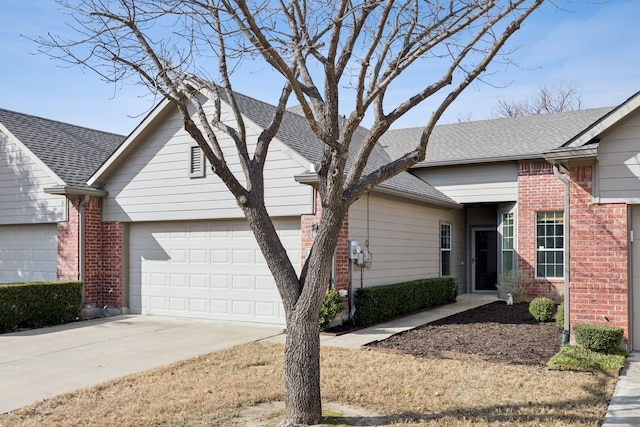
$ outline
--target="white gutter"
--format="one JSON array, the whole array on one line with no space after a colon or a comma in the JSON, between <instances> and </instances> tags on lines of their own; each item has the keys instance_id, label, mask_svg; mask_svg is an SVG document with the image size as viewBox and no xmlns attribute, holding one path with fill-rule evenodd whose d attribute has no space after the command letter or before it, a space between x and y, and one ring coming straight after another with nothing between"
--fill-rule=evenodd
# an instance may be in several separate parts
<instances>
[{"instance_id":1,"label":"white gutter","mask_svg":"<svg viewBox=\"0 0 640 427\"><path fill-rule=\"evenodd\" d=\"M570 289L569 285L570 281L570 200L569 181L567 177L569 170L564 166L558 163L553 163L553 169L554 175L565 185L564 200L564 249L564 328L561 340L561 345L563 346L569 343L570 339Z\"/></svg>"}]
</instances>

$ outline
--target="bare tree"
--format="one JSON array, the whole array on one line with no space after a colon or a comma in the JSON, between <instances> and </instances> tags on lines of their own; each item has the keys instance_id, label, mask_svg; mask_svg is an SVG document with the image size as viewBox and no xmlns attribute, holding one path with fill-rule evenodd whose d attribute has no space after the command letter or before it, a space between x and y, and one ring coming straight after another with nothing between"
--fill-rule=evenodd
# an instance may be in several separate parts
<instances>
[{"instance_id":1,"label":"bare tree","mask_svg":"<svg viewBox=\"0 0 640 427\"><path fill-rule=\"evenodd\" d=\"M511 100L500 99L494 113L494 118L504 118L569 111L579 110L581 107L581 95L579 90L573 84L561 82L551 86L545 86L541 87L536 95L529 99Z\"/></svg>"},{"instance_id":2,"label":"bare tree","mask_svg":"<svg viewBox=\"0 0 640 427\"><path fill-rule=\"evenodd\" d=\"M331 261L345 214L352 203L383 181L397 175L425 158L426 146L436 122L460 93L479 77L525 19L542 4L544 0L335 0L254 1L250 0L59 0L73 19L76 34L70 39L51 34L38 40L42 51L56 58L94 70L110 83L133 79L171 102L179 110L185 129L202 148L216 175L223 181L243 211L276 282L286 312L287 332L285 351L285 412L290 423L317 424L321 418L318 314L330 279ZM299 277L280 240L265 207L263 170L271 142L277 134L289 98L295 98L317 139L325 146L315 169L323 209L313 248ZM260 60L279 75L282 87L270 125L254 141L248 136L232 83L246 65ZM425 118L424 132L411 151L373 170L364 169L378 140L399 118L428 98L438 99L433 115ZM412 82L414 94L396 105L385 103L385 95L408 69L424 61L441 64L440 74ZM228 167L229 154L220 145L221 136L233 139L243 176L236 176ZM353 136L367 115L373 123L349 156ZM234 117L223 119L221 103L229 104ZM343 119L345 105L354 106ZM349 88L348 99L340 91Z\"/></svg>"}]
</instances>

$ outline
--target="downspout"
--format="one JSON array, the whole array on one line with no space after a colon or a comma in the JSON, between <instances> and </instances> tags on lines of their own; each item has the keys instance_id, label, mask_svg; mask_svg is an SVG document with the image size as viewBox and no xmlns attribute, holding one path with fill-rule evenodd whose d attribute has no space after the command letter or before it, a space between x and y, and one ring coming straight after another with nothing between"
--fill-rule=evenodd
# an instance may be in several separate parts
<instances>
[{"instance_id":1,"label":"downspout","mask_svg":"<svg viewBox=\"0 0 640 427\"><path fill-rule=\"evenodd\" d=\"M89 202L90 196L89 194L85 194L83 199L79 205L79 230L78 235L79 243L78 247L79 249L79 258L78 262L79 272L79 280L83 283L82 304L84 305L85 300L84 283L86 277L85 270L85 205Z\"/></svg>"},{"instance_id":2,"label":"downspout","mask_svg":"<svg viewBox=\"0 0 640 427\"><path fill-rule=\"evenodd\" d=\"M562 333L561 346L568 344L570 340L570 252L570 189L568 177L569 171L565 166L555 163L553 169L554 175L565 185L564 200L564 261L564 329Z\"/></svg>"}]
</instances>

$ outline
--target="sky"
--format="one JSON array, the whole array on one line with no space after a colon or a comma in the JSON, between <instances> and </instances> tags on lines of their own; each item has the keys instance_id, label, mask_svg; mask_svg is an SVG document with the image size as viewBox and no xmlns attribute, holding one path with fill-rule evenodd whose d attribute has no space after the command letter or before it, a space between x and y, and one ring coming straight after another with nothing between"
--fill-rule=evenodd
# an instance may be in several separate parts
<instances>
[{"instance_id":1,"label":"sky","mask_svg":"<svg viewBox=\"0 0 640 427\"><path fill-rule=\"evenodd\" d=\"M640 90L640 0L550 0L534 13L509 42L508 49L513 50L510 64L497 63L490 67L484 82L474 83L458 98L441 119L439 123L453 123L463 120L484 120L494 117L498 100L531 99L544 86L566 83L579 89L582 108L594 108L618 105ZM64 33L70 19L54 0L0 0L0 108L6 109L124 135L132 131L156 103L143 87L126 84L116 86L103 82L94 72L78 67L71 67L37 52L38 47L31 39L51 33ZM264 74L257 85L255 76L235 86L235 90L267 102L277 99L279 88L268 84L268 74ZM393 127L411 127L424 125L435 106L426 101ZM387 99L402 98L405 88L399 84ZM410 92L412 80L406 79L406 90Z\"/></svg>"}]
</instances>

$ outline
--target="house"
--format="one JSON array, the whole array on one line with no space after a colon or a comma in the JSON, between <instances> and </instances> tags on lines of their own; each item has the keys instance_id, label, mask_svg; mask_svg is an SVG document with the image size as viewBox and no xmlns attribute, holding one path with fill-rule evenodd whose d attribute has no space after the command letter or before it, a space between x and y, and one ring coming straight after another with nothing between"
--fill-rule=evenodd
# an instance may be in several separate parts
<instances>
[{"instance_id":1,"label":"house","mask_svg":"<svg viewBox=\"0 0 640 427\"><path fill-rule=\"evenodd\" d=\"M62 279L85 280L98 284L101 271L88 268L91 258L99 256L101 251L99 234L100 224L92 224L85 221L85 212L96 208L101 197L105 195L104 191L90 187L85 183L91 175L109 156L123 140L123 136L93 130L15 112L0 109L0 283ZM102 300L101 288L87 286L85 290L88 299Z\"/></svg>"},{"instance_id":2,"label":"house","mask_svg":"<svg viewBox=\"0 0 640 427\"><path fill-rule=\"evenodd\" d=\"M640 173L640 97L638 93L618 107L437 126L429 145L425 162L381 185L356 202L348 212L335 256L333 280L336 288L347 290L440 275L458 276L460 292L493 292L501 274L516 269L525 273L528 296L546 295L561 300L568 291L571 323L602 323L624 326L629 346L640 346L640 298L634 294L633 247L633 219L640 216ZM1 113L2 151L17 152L34 164L17 168L14 162L0 163L0 179L11 184L0 187L0 199L9 200L25 193L2 218L0 249L9 243L5 236L18 231L23 221L50 224L49 242L57 239L57 277L67 278L65 262L78 266L73 272L85 281L85 305L89 312L111 311L274 323L284 323L284 315L274 283L237 205L216 176L207 169L200 151L183 129L178 115L169 103L163 102L126 138L98 132L85 135L76 151L91 150L98 144L109 152L74 181L52 167L58 162L33 149L30 135L4 123L13 113ZM300 267L310 247L321 208L314 187L313 165L321 151L304 118L292 111L285 114L278 137L271 146L265 172L266 204L291 259ZM415 142L419 129L389 130L373 153L370 167L399 155ZM274 107L240 94L238 100L249 130L256 134L270 121ZM8 264L1 281L13 281L16 277L37 278L30 265ZM80 249L68 251L67 227L76 230ZM41 182L19 169L43 169L51 181ZM363 263L353 257L354 242L368 253ZM41 210L55 201L60 214L47 216ZM27 116L21 126L28 128L41 119ZM71 172L80 164L66 164ZM231 148L231 141L222 141L225 148Z\"/></svg>"}]
</instances>

